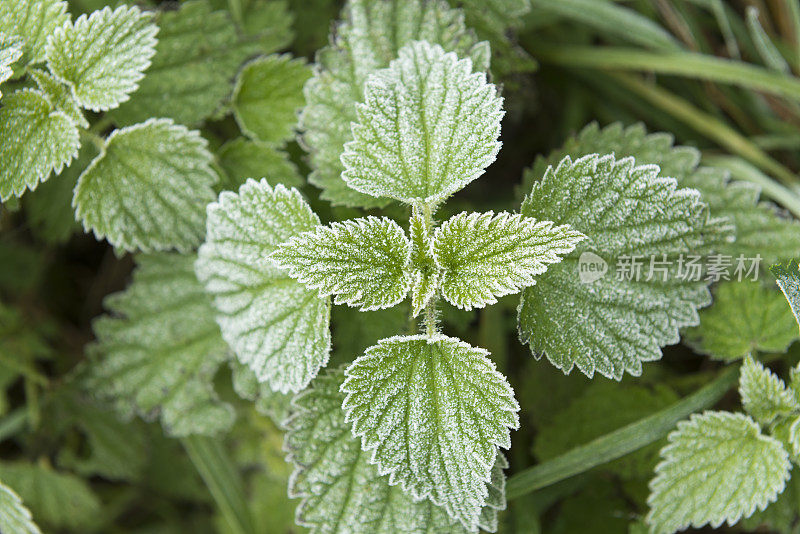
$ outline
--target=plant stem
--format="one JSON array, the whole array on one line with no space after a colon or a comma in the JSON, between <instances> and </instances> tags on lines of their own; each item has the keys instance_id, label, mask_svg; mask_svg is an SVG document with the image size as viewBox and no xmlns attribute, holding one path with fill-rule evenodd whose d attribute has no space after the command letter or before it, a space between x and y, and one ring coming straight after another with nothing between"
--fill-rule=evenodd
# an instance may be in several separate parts
<instances>
[{"instance_id":1,"label":"plant stem","mask_svg":"<svg viewBox=\"0 0 800 534\"><path fill-rule=\"evenodd\" d=\"M424 322L426 335L431 338L438 332L436 316L436 304L439 296L435 293L428 301L424 309ZM426 203L421 206L425 228L425 235L430 236L432 232L434 207Z\"/></svg>"},{"instance_id":2,"label":"plant stem","mask_svg":"<svg viewBox=\"0 0 800 534\"><path fill-rule=\"evenodd\" d=\"M183 446L209 489L221 512L231 528L231 532L235 534L255 534L255 528L250 510L245 495L244 485L236 466L228 456L221 442L211 437L195 435L186 437L182 439Z\"/></svg>"},{"instance_id":3,"label":"plant stem","mask_svg":"<svg viewBox=\"0 0 800 534\"><path fill-rule=\"evenodd\" d=\"M691 414L714 405L738 380L739 365L731 365L710 383L665 409L573 449L560 456L517 473L508 479L506 490L507 500L514 499L586 471L635 451L662 438L675 428L677 423Z\"/></svg>"},{"instance_id":4,"label":"plant stem","mask_svg":"<svg viewBox=\"0 0 800 534\"><path fill-rule=\"evenodd\" d=\"M89 142L93 144L101 154L104 151L106 143L104 138L91 130L92 129L80 129L80 136L84 142Z\"/></svg>"}]
</instances>

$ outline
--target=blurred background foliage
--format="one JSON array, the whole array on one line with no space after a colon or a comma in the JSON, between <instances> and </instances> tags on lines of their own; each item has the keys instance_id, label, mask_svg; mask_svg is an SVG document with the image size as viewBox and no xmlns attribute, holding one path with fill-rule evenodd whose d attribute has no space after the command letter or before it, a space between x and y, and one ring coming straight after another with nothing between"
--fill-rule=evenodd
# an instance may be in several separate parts
<instances>
[{"instance_id":1,"label":"blurred background foliage","mask_svg":"<svg viewBox=\"0 0 800 534\"><path fill-rule=\"evenodd\" d=\"M134 261L82 232L73 219L70 201L75 179L94 155L89 144L68 172L0 210L0 478L18 491L46 532L165 533L231 532L215 504L215 492L226 491L248 503L257 533L299 532L293 521L294 505L285 494L289 469L281 452L282 434L273 417L286 408L245 400L234 389L227 365L215 375L218 396L235 407L238 417L231 431L215 438L168 439L157 421L121 420L85 388L86 345L93 340L92 320L104 312L103 298L129 284ZM466 12L467 23L493 45L493 81L503 86L507 112L502 131L503 151L484 177L453 198L447 210L517 210L523 171L589 123L644 123L649 131L671 131L678 143L700 148L704 163L729 169L733 177L761 185L765 197L800 216L800 3L794 0L450 0ZM444 330L488 350L513 385L522 406L522 428L513 434L509 475L660 410L708 381L717 364L684 345L667 347L662 361L646 364L643 376L614 383L600 377L591 381L576 371L567 377L544 361L537 361L516 341L515 298L504 298L499 305L475 312L443 310ZM501 532L604 533L637 532L660 443L510 502L502 517ZM243 24L267 2L281 17L251 22L272 27L270 51L284 51L313 60L314 52L325 44L342 5L333 0L209 0L206 5L227 24ZM406 320L402 309L363 314L338 306L333 311L334 363L348 361ZM800 489L790 488L777 504L745 523L747 527L793 533L798 525ZM201 130L215 149L240 134L224 103L219 111L203 121ZM357 211L325 205L311 185L302 188L325 219L355 216ZM198 473L191 458L200 453L217 455L228 472ZM220 88L223 102L230 92L236 71L249 56L247 51L226 58L228 86ZM68 0L73 16L118 2L102 0ZM302 148L294 142L286 148L300 178L308 173ZM178 7L175 2L135 2L168 14ZM775 369L784 370L800 358L797 344ZM720 404L734 408L739 400L732 392ZM252 383L246 396L257 398Z\"/></svg>"}]
</instances>

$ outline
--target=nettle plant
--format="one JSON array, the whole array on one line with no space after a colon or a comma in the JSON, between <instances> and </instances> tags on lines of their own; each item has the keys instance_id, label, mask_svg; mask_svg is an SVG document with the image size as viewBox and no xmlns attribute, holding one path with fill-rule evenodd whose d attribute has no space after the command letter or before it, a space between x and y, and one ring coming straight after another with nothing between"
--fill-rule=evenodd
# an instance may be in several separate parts
<instances>
[{"instance_id":1,"label":"nettle plant","mask_svg":"<svg viewBox=\"0 0 800 534\"><path fill-rule=\"evenodd\" d=\"M234 532L256 531L236 484L221 482L237 468L224 462L224 449L203 437L243 432L233 425L243 398L284 430L284 449L292 470L288 495L299 499L296 522L316 532L495 532L506 504L506 477L512 430L520 428L520 402L488 351L448 334L442 319L450 308L471 312L519 296L516 331L535 359L545 359L560 371L618 380L641 376L646 363L661 359L663 347L683 340L698 352L726 362L742 359L740 389L745 415L714 410L693 416L670 434L649 487L649 512L631 527L667 534L689 526L731 524L787 502L791 464L800 461L800 367L792 371L788 386L752 356L783 352L798 336L800 269L795 261L773 267L784 296L759 282L722 281L711 295L712 276L681 277L683 257L761 256L772 265L800 252L800 226L759 199L759 189L717 168L702 167L698 150L675 146L669 134L647 134L643 126L588 126L550 156L539 158L523 177L519 211L456 212L454 195L480 177L499 155L504 102L490 72L509 68L514 51L504 45L507 26L483 13L481 2L459 2L496 48L466 27L464 12L438 0L351 0L312 70L301 60L273 53L287 45L291 18L284 3L262 0L235 2L230 14L211 0L193 0L154 12L124 5L73 17L61 0L0 0L0 198L8 210L23 207L55 243L68 237L76 220L120 254L135 253L137 266L129 288L104 300L109 313L95 320L89 360L65 382L112 406L123 419L159 420L166 436L180 438ZM0 531L37 533L26 505L50 527L82 529L101 505L81 482L40 462L0 462ZM548 475L527 470L515 475L514 498L558 480L653 443L693 412L711 405L729 387L734 366L694 396L659 413L598 445L599 461L578 450L555 459ZM71 392L50 399L100 452L83 464L66 454L58 466L114 481L132 481L144 467L143 438L97 409L78 411ZM631 256L660 259L659 277L582 276L581 264L609 265ZM307 180L322 192L314 198L289 154L296 132L311 169ZM580 412L540 429L557 437L575 429ZM216 136L208 124L230 115L236 133ZM0 306L0 326L19 328L20 319ZM218 392L228 366L234 401ZM56 505L69 497L78 512L66 519ZM104 444L117 435L125 454ZM60 198L68 209L49 213ZM528 10L508 8L510 19ZM618 399L611 388L600 399Z\"/></svg>"}]
</instances>

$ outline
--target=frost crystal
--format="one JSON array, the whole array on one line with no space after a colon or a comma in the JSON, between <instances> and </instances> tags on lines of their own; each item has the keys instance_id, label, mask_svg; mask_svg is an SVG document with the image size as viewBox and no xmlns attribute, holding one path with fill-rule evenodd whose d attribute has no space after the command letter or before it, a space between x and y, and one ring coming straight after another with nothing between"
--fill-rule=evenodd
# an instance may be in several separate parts
<instances>
[{"instance_id":1,"label":"frost crystal","mask_svg":"<svg viewBox=\"0 0 800 534\"><path fill-rule=\"evenodd\" d=\"M319 220L297 190L279 185L273 189L266 181L248 180L237 193L223 192L218 201L208 206L207 234L206 241L200 248L196 269L198 276L214 299L217 319L224 337L240 361L252 369L260 382L268 382L272 389L283 393L302 390L328 360L330 348L330 301L292 279L268 258L280 243L318 226Z\"/></svg>"},{"instance_id":2,"label":"frost crystal","mask_svg":"<svg viewBox=\"0 0 800 534\"><path fill-rule=\"evenodd\" d=\"M548 168L542 180L536 183L521 209L522 215L569 225L588 237L573 253L538 277L536 285L523 290L519 313L520 340L529 343L535 356L545 355L555 365L567 373L575 366L590 377L596 372L618 380L625 372L639 376L644 362L661 358L661 346L679 342L679 328L698 324L697 308L710 304L707 279L686 276L680 260L705 247L708 239L724 230L725 222L709 218L707 208L695 190L679 189L674 179L658 176L658 166L637 166L632 158L617 160L612 156L589 155L574 161L566 156L557 167ZM590 263L596 268L592 280L582 276L581 266ZM626 257L631 266L635 255L640 267L619 271L618 266ZM651 261L659 260L659 271L648 271Z\"/></svg>"},{"instance_id":3,"label":"frost crystal","mask_svg":"<svg viewBox=\"0 0 800 534\"><path fill-rule=\"evenodd\" d=\"M292 277L310 288L319 290L320 296L335 295L334 303L359 307L365 311L391 307L402 301L408 292L411 281L408 267L409 243L401 227L389 218L368 217L319 227L293 238L277 247L271 258Z\"/></svg>"},{"instance_id":4,"label":"frost crystal","mask_svg":"<svg viewBox=\"0 0 800 534\"><path fill-rule=\"evenodd\" d=\"M535 276L546 272L548 264L561 262L561 255L569 254L585 236L566 225L556 227L552 223L505 212L496 215L492 212L484 213L470 213L462 212L445 222L436 230L433 244L436 261L442 270L442 294L447 301L460 308L469 309L495 303L498 297L519 292L522 288L535 284Z\"/></svg>"},{"instance_id":5,"label":"frost crystal","mask_svg":"<svg viewBox=\"0 0 800 534\"><path fill-rule=\"evenodd\" d=\"M345 167L342 177L349 186L363 193L378 197L387 197L411 204L418 203L436 205L480 176L495 159L501 144L498 140L503 113L502 102L494 85L487 83L485 72L473 73L471 59L459 60L455 53L446 53L442 47L417 40L401 49L398 58L386 69L374 73L366 82L364 103L357 106L358 122L352 126L354 140L347 143L341 160Z\"/></svg>"},{"instance_id":6,"label":"frost crystal","mask_svg":"<svg viewBox=\"0 0 800 534\"><path fill-rule=\"evenodd\" d=\"M188 251L199 243L204 232L205 206L214 198L213 185L219 179L211 169L212 155L208 150L206 142L197 131L191 131L166 119L153 119L141 124L116 130L109 137L103 151L82 174L75 189L73 201L77 216L86 230L92 230L98 239L106 238L115 247L129 251L141 250L145 252L175 248L180 251Z\"/></svg>"},{"instance_id":7,"label":"frost crystal","mask_svg":"<svg viewBox=\"0 0 800 534\"><path fill-rule=\"evenodd\" d=\"M417 336L385 338L352 363L345 372L347 377L340 390L348 395L343 404L354 435L361 438L363 450L371 452L370 461L377 465L380 474L390 474L390 484L399 484L415 498L428 498L445 509L468 529L475 530L488 494L487 486L499 447L510 448L509 428L518 428L518 406L511 388L489 359L485 350L472 347L457 339L438 335L431 337Z\"/></svg>"},{"instance_id":8,"label":"frost crystal","mask_svg":"<svg viewBox=\"0 0 800 534\"><path fill-rule=\"evenodd\" d=\"M462 11L450 8L443 0L349 0L342 15L343 21L336 29L331 38L332 43L317 54L317 67L313 77L305 86L306 105L301 116L302 141L310 150L313 170L310 182L323 189L322 198L337 204L368 207L386 204L387 199L378 199L355 191L346 186L341 177L344 168L340 160L345 143L352 139L351 123L357 120L356 103L363 101L364 84L370 74L389 65L390 61L396 58L400 49L413 40L424 40L471 59L476 70L487 71L489 64L489 48L486 42L478 42L473 33L465 28Z\"/></svg>"},{"instance_id":9,"label":"frost crystal","mask_svg":"<svg viewBox=\"0 0 800 534\"><path fill-rule=\"evenodd\" d=\"M48 66L55 75L70 85L77 100L84 107L96 111L103 111L117 107L120 103L129 99L128 95L136 89L155 52L157 27L149 22L150 17L135 7L120 6L114 11L107 7L88 16L82 15L73 23L67 22L53 34L47 43L46 52Z\"/></svg>"},{"instance_id":10,"label":"frost crystal","mask_svg":"<svg viewBox=\"0 0 800 534\"><path fill-rule=\"evenodd\" d=\"M668 436L669 443L662 451L662 461L656 468L656 477L650 484L651 494L648 500L650 511L646 519L654 534L669 534L692 526L698 528L708 524L715 528L726 522L731 525L774 502L785 486L791 465L787 453L776 439L761 434L758 424L750 418L741 414L708 411L678 424L678 428Z\"/></svg>"}]
</instances>

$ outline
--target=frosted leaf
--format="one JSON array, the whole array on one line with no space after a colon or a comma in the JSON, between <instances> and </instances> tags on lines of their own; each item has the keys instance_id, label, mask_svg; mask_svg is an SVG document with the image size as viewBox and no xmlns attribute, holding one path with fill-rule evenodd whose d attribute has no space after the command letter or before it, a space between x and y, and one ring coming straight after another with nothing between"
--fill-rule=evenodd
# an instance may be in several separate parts
<instances>
[{"instance_id":1,"label":"frosted leaf","mask_svg":"<svg viewBox=\"0 0 800 534\"><path fill-rule=\"evenodd\" d=\"M787 389L783 381L759 362L754 360L751 356L747 356L741 368L739 388L743 406L747 413L761 423L767 425L773 422L776 418L789 415L796 411L800 410L800 404L791 391Z\"/></svg>"},{"instance_id":2,"label":"frosted leaf","mask_svg":"<svg viewBox=\"0 0 800 534\"><path fill-rule=\"evenodd\" d=\"M418 335L383 339L352 363L345 372L347 377L340 390L348 395L343 404L354 435L361 438L363 449L371 454L370 462L376 464L381 474L390 474L390 484L398 484L415 498L428 498L445 509L468 529L475 530L488 494L487 486L498 447L510 448L509 428L518 428L518 406L511 388L489 359L485 350L472 347L457 339L439 335L431 337Z\"/></svg>"},{"instance_id":3,"label":"frosted leaf","mask_svg":"<svg viewBox=\"0 0 800 534\"><path fill-rule=\"evenodd\" d=\"M391 307L402 301L408 293L411 279L408 267L409 243L401 227L390 219L371 216L342 222L335 222L328 226L320 226L282 243L270 257L276 265L309 288L318 290L321 297L334 295L334 304L346 304L366 311Z\"/></svg>"},{"instance_id":4,"label":"frosted leaf","mask_svg":"<svg viewBox=\"0 0 800 534\"><path fill-rule=\"evenodd\" d=\"M476 70L487 71L490 57L488 43L478 43L474 34L465 28L462 11L450 8L443 0L348 0L342 14L342 21L331 34L331 45L319 51L316 57L317 65L313 77L306 85L304 91L307 104L300 117L303 143L311 154L312 173L309 179L311 183L323 189L322 198L336 204L366 207L385 205L387 199L379 199L349 189L340 176L344 168L340 160L346 142L352 140L351 123L357 120L356 104L363 101L364 85L370 74L389 65L390 61L396 58L400 49L411 41L422 40L441 45L445 50L456 52L459 57L471 57Z\"/></svg>"},{"instance_id":5,"label":"frosted leaf","mask_svg":"<svg viewBox=\"0 0 800 534\"><path fill-rule=\"evenodd\" d=\"M761 433L758 425L747 416L725 412L706 411L678 424L677 429L668 436L669 444L661 451L662 461L656 468L656 476L650 484L651 493L648 499L650 509L646 519L654 534L668 534L690 527L709 525L715 528L726 522L731 525L774 502L783 490L789 477L790 464L787 453L778 441Z\"/></svg>"},{"instance_id":6,"label":"frosted leaf","mask_svg":"<svg viewBox=\"0 0 800 534\"><path fill-rule=\"evenodd\" d=\"M413 270L412 277L412 316L416 318L436 293L439 287L441 275L440 269L436 262L433 249L432 229L428 226L419 207L414 205L410 225L410 263Z\"/></svg>"},{"instance_id":7,"label":"frosted leaf","mask_svg":"<svg viewBox=\"0 0 800 534\"><path fill-rule=\"evenodd\" d=\"M58 472L46 466L22 462L0 463L0 479L19 496L30 510L37 523L47 528L46 532L52 532L65 530L83 532L94 530L101 514L101 502L84 480L72 474ZM12 530L8 534L19 534Z\"/></svg>"},{"instance_id":8,"label":"frosted leaf","mask_svg":"<svg viewBox=\"0 0 800 534\"><path fill-rule=\"evenodd\" d=\"M297 113L304 103L303 86L311 75L310 70L303 59L293 59L288 55L272 56L259 58L247 64L238 75L233 95L233 104L234 116L242 131L250 137L262 142L280 144L292 138L297 120Z\"/></svg>"},{"instance_id":9,"label":"frosted leaf","mask_svg":"<svg viewBox=\"0 0 800 534\"><path fill-rule=\"evenodd\" d=\"M536 286L523 290L518 316L520 340L529 344L536 358L545 353L551 362L566 373L576 366L590 378L595 372L619 380L625 372L637 376L642 372L642 362L660 359L662 346L679 342L679 328L698 324L697 308L710 304L708 281L701 276L686 276L686 259L726 229L727 222L709 218L707 206L701 202L697 191L678 188L675 180L658 176L658 168L651 165L637 166L632 158L617 160L612 156L590 155L574 161L567 156L556 168L548 168L542 180L536 183L521 208L522 215L569 225L588 237L573 253L538 277ZM639 257L638 274L634 264L634 255Z\"/></svg>"},{"instance_id":10,"label":"frosted leaf","mask_svg":"<svg viewBox=\"0 0 800 534\"><path fill-rule=\"evenodd\" d=\"M799 325L800 325L800 266L797 261L793 260L786 265L775 265L771 267L772 273L776 276L778 285L784 294Z\"/></svg>"},{"instance_id":11,"label":"frosted leaf","mask_svg":"<svg viewBox=\"0 0 800 534\"><path fill-rule=\"evenodd\" d=\"M303 182L298 170L289 158L287 153L272 146L239 137L225 143L217 152L217 158L220 166L224 172L219 189L224 190L237 190L245 183L246 179L254 177L264 177L273 186L280 184L290 187L299 187Z\"/></svg>"},{"instance_id":12,"label":"frosted leaf","mask_svg":"<svg viewBox=\"0 0 800 534\"><path fill-rule=\"evenodd\" d=\"M330 302L291 278L268 258L278 245L318 225L319 220L297 190L278 185L274 189L265 181L248 180L237 193L223 192L218 201L208 206L207 236L199 251L196 272L210 294L214 296L217 318L224 338L233 349L238 359L252 369L260 382L267 382L273 390L283 393L302 390L328 360L330 348Z\"/></svg>"},{"instance_id":13,"label":"frosted leaf","mask_svg":"<svg viewBox=\"0 0 800 534\"><path fill-rule=\"evenodd\" d=\"M291 18L283 2L248 2L259 7L257 13L242 13L246 24L260 22L258 34L252 35L238 30L226 11L213 9L208 0L192 0L183 2L175 9L161 9L153 17L159 28L156 52L144 78L130 100L111 114L119 124L134 124L155 116L171 118L179 123L192 126L217 113L231 93L236 73L247 58L273 52L289 42L291 37Z\"/></svg>"},{"instance_id":14,"label":"frosted leaf","mask_svg":"<svg viewBox=\"0 0 800 534\"><path fill-rule=\"evenodd\" d=\"M347 143L341 160L345 167L342 177L349 186L363 193L378 197L388 197L408 203L437 204L479 177L495 159L500 147L499 139L503 99L498 96L494 85L487 83L485 72L472 72L472 61L468 59L459 60L455 53L447 53L439 46L416 40L400 50L398 59L391 62L389 68L374 73L367 81L364 92L364 103L357 106L358 122L353 125L353 140Z\"/></svg>"},{"instance_id":15,"label":"frosted leaf","mask_svg":"<svg viewBox=\"0 0 800 534\"><path fill-rule=\"evenodd\" d=\"M85 118L69 87L58 80L46 71L36 69L32 69L29 73L36 83L39 89L47 98L55 109L64 113L77 125L82 128L89 128L89 123Z\"/></svg>"},{"instance_id":16,"label":"frosted leaf","mask_svg":"<svg viewBox=\"0 0 800 534\"><path fill-rule=\"evenodd\" d=\"M783 353L800 336L796 322L778 289L764 287L759 281L740 280L723 281L714 289L714 305L700 312L700 325L687 329L684 333L684 340L697 351L721 359L733 360L755 351L770 353Z\"/></svg>"},{"instance_id":17,"label":"frosted leaf","mask_svg":"<svg viewBox=\"0 0 800 534\"><path fill-rule=\"evenodd\" d=\"M32 519L30 511L25 506L19 496L4 484L0 483L0 532L7 532L13 534L41 534L41 532Z\"/></svg>"},{"instance_id":18,"label":"frosted leaf","mask_svg":"<svg viewBox=\"0 0 800 534\"><path fill-rule=\"evenodd\" d=\"M219 179L210 166L213 156L207 149L207 142L196 132L174 124L170 119L153 119L141 124L116 130L108 137L104 150L82 174L76 187L73 202L77 216L87 231L91 229L99 240L105 238L115 247L129 251L141 250L146 252L174 248L183 252L190 250L199 243L204 233L205 207L214 198L213 185Z\"/></svg>"},{"instance_id":19,"label":"frosted leaf","mask_svg":"<svg viewBox=\"0 0 800 534\"><path fill-rule=\"evenodd\" d=\"M20 58L22 53L19 47L20 43L17 41L6 40L1 33L0 36L0 84L1 84L10 78L13 73L11 66ZM2 92L0 92L0 97L2 96Z\"/></svg>"},{"instance_id":20,"label":"frosted leaf","mask_svg":"<svg viewBox=\"0 0 800 534\"><path fill-rule=\"evenodd\" d=\"M211 301L196 278L193 269L194 255L160 254L138 256L132 284L123 292L112 295L104 302L110 313L95 321L94 330L98 341L90 348L96 362L91 366L90 387L96 395L113 402L118 411L124 414L137 414L148 419L159 417L167 433L176 436L195 434L213 434L230 428L234 414L230 406L218 400L213 388L213 378L219 367L230 355L215 320Z\"/></svg>"},{"instance_id":21,"label":"frosted leaf","mask_svg":"<svg viewBox=\"0 0 800 534\"><path fill-rule=\"evenodd\" d=\"M288 430L284 441L288 461L295 466L289 488L290 496L302 499L297 510L298 523L316 534L340 532L355 534L378 534L443 532L456 534L467 531L448 516L445 511L428 500L415 501L398 486L389 484L389 477L379 475L378 468L369 462L369 453L362 450L358 439L352 436L350 425L346 423L341 406L345 395L338 391L344 377L341 371L325 372L312 382L311 388L297 395L294 401L295 413L287 422ZM492 532L496 530L497 510L505 507L503 468L508 467L504 457L499 453L493 468L489 503L484 508L482 527Z\"/></svg>"},{"instance_id":22,"label":"frosted leaf","mask_svg":"<svg viewBox=\"0 0 800 534\"><path fill-rule=\"evenodd\" d=\"M67 11L67 2L60 0L0 0L0 34L18 37L21 41L22 58L20 62L24 65L41 63L45 58L45 47L49 36L59 27L71 19Z\"/></svg>"},{"instance_id":23,"label":"frosted leaf","mask_svg":"<svg viewBox=\"0 0 800 534\"><path fill-rule=\"evenodd\" d=\"M697 188L713 217L726 218L735 226L734 236L724 232L707 243L715 252L736 258L741 254L748 258L755 258L759 253L767 264L800 256L800 222L781 214L772 203L759 201L760 188L749 182L730 180L728 171L712 167L698 167L700 152L692 147L674 146L674 136L666 133L648 133L642 123L625 127L619 122L601 129L593 122L584 128L578 135L567 140L563 148L550 154L547 158L538 158L532 169L525 173L523 191L529 191L534 182L543 175L548 165L556 165L566 155L576 158L590 154L613 154L618 158L633 157L639 165L654 164L661 168L661 175L675 178L679 187Z\"/></svg>"},{"instance_id":24,"label":"frosted leaf","mask_svg":"<svg viewBox=\"0 0 800 534\"><path fill-rule=\"evenodd\" d=\"M34 190L40 182L47 180L51 172L59 173L77 154L80 146L79 133L75 123L64 112L57 110L43 93L32 89L25 89L3 96L3 105L0 109L0 195L0 201L5 201L12 197L20 197L27 189Z\"/></svg>"},{"instance_id":25,"label":"frosted leaf","mask_svg":"<svg viewBox=\"0 0 800 534\"><path fill-rule=\"evenodd\" d=\"M444 298L456 307L470 309L496 303L498 297L519 292L524 287L534 285L536 276L545 272L550 264L560 262L563 255L569 254L585 236L566 225L556 227L550 221L540 221L520 215L504 212L470 213L462 212L446 221L436 230L433 244L436 260L442 271L441 291Z\"/></svg>"},{"instance_id":26,"label":"frosted leaf","mask_svg":"<svg viewBox=\"0 0 800 534\"><path fill-rule=\"evenodd\" d=\"M109 6L88 16L82 15L73 23L68 22L56 30L47 43L46 52L48 66L53 74L70 85L74 95L81 106L96 111L105 111L116 107L121 103L129 99L129 94L137 89L155 51L157 27L150 23L150 15L141 12L137 7L120 6L113 12Z\"/></svg>"}]
</instances>

